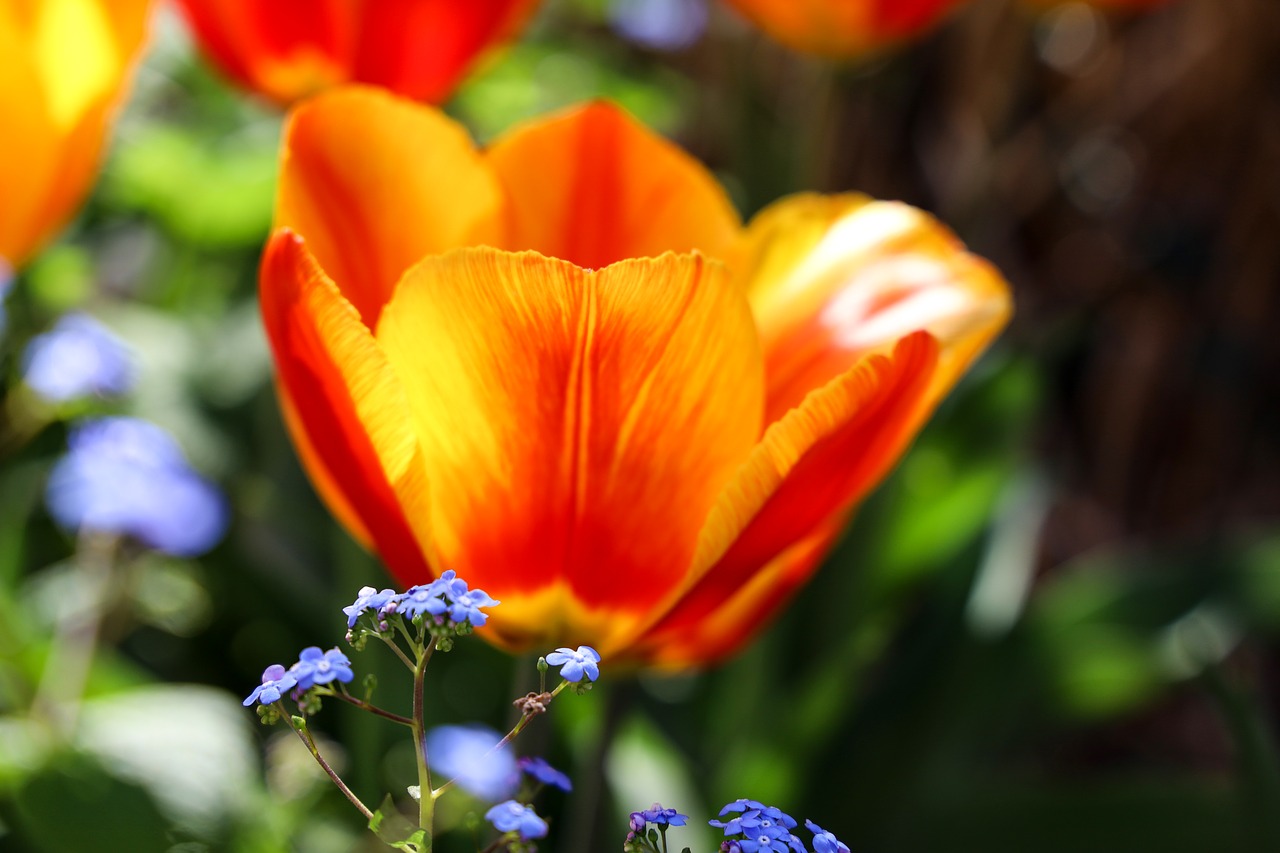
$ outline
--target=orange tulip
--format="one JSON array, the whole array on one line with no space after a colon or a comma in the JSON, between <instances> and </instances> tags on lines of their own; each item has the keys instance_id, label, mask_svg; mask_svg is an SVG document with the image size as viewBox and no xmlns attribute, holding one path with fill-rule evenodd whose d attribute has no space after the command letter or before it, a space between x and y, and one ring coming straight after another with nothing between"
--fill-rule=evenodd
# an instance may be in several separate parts
<instances>
[{"instance_id":1,"label":"orange tulip","mask_svg":"<svg viewBox=\"0 0 1280 853\"><path fill-rule=\"evenodd\" d=\"M798 51L834 58L846 58L865 53L917 36L934 25L963 0L726 0L729 4L778 41Z\"/></svg>"},{"instance_id":2,"label":"orange tulip","mask_svg":"<svg viewBox=\"0 0 1280 853\"><path fill-rule=\"evenodd\" d=\"M275 0L179 0L191 25L208 56L235 82L284 105L334 85L351 82L375 84L416 99L443 102L486 49L505 40L518 31L536 7L538 0Z\"/></svg>"},{"instance_id":3,"label":"orange tulip","mask_svg":"<svg viewBox=\"0 0 1280 853\"><path fill-rule=\"evenodd\" d=\"M96 174L110 121L124 97L131 71L146 34L149 0L0 0L0 153L0 257L19 267L64 224L77 208Z\"/></svg>"},{"instance_id":4,"label":"orange tulip","mask_svg":"<svg viewBox=\"0 0 1280 853\"><path fill-rule=\"evenodd\" d=\"M288 120L274 232L261 268L262 307L290 432L319 491L352 533L376 549L404 584L419 583L449 567L502 601L483 633L511 648L589 643L613 660L681 667L710 661L737 649L811 575L861 498L890 470L935 405L1007 320L1008 288L997 272L920 210L856 196L796 196L767 208L744 229L722 189L699 164L610 105L592 104L515 129L486 151L477 151L462 128L438 112L373 90L349 89L319 97L294 111Z\"/></svg>"}]
</instances>

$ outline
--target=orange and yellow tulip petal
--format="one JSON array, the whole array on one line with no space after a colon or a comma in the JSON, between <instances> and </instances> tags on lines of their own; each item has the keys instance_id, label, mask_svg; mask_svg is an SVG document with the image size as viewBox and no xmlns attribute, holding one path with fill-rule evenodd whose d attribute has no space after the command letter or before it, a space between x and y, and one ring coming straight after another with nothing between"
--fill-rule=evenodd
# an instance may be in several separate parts
<instances>
[{"instance_id":1,"label":"orange and yellow tulip petal","mask_svg":"<svg viewBox=\"0 0 1280 853\"><path fill-rule=\"evenodd\" d=\"M416 438L407 423L407 403L369 329L294 233L282 229L272 237L262 261L262 314L273 353L288 427L319 493L353 533L376 548L389 562L418 577L430 574L424 554L406 520L395 488L415 464Z\"/></svg>"},{"instance_id":2,"label":"orange and yellow tulip petal","mask_svg":"<svg viewBox=\"0 0 1280 853\"><path fill-rule=\"evenodd\" d=\"M284 105L343 83L367 83L419 100L442 102L488 49L514 36L538 5L535 0L304 0L179 0L191 27L206 53L232 81Z\"/></svg>"},{"instance_id":3,"label":"orange and yellow tulip petal","mask_svg":"<svg viewBox=\"0 0 1280 853\"><path fill-rule=\"evenodd\" d=\"M779 42L797 51L833 58L846 58L874 51L920 34L935 24L963 0L726 0L729 4Z\"/></svg>"},{"instance_id":4,"label":"orange and yellow tulip petal","mask_svg":"<svg viewBox=\"0 0 1280 853\"><path fill-rule=\"evenodd\" d=\"M290 228L305 238L308 248L372 329L401 276L421 258L463 245L501 242L501 187L462 127L441 114L372 88L352 87L316 97L293 112L286 126L276 204L275 226Z\"/></svg>"},{"instance_id":5,"label":"orange and yellow tulip petal","mask_svg":"<svg viewBox=\"0 0 1280 853\"><path fill-rule=\"evenodd\" d=\"M609 616L608 635L622 634L680 581L692 559L702 521L760 435L763 370L749 311L720 265L698 256L668 254L656 259L624 261L596 272L531 252L515 254L477 247L426 260L407 275L381 317L377 337L405 388L422 451L431 497L428 537L444 563L476 585L499 592L503 605L493 616L494 629L511 639L575 635L566 603Z\"/></svg>"},{"instance_id":6,"label":"orange and yellow tulip petal","mask_svg":"<svg viewBox=\"0 0 1280 853\"><path fill-rule=\"evenodd\" d=\"M594 270L627 258L655 257L666 251L698 251L721 258L739 234L740 220L726 194L706 169L674 145L646 129L624 112L608 103L595 103L516 128L497 141L486 154L507 191L509 201L507 249L530 249Z\"/></svg>"},{"instance_id":7,"label":"orange and yellow tulip petal","mask_svg":"<svg viewBox=\"0 0 1280 853\"><path fill-rule=\"evenodd\" d=\"M16 267L24 262L67 221L81 202L97 172L111 118L124 97L126 85L145 38L149 11L149 0L0 0L0 139L4 139L0 175L0 256Z\"/></svg>"},{"instance_id":8,"label":"orange and yellow tulip petal","mask_svg":"<svg viewBox=\"0 0 1280 853\"><path fill-rule=\"evenodd\" d=\"M928 214L900 203L873 201L864 197L800 195L777 202L753 219L734 259L761 333L769 385L766 421L771 424L801 402L806 395L847 370L862 354L881 350L918 328L930 331L942 344L937 384L948 389L977 353L985 348L1007 321L1012 306L1004 280L987 262L965 251L962 243Z\"/></svg>"},{"instance_id":9,"label":"orange and yellow tulip petal","mask_svg":"<svg viewBox=\"0 0 1280 853\"><path fill-rule=\"evenodd\" d=\"M937 365L938 343L927 333L915 332L898 343L889 355L869 355L771 426L714 507L703 528L695 561L684 585L674 592L675 607L644 634L643 645L653 649L653 658L668 664L687 664L707 657L691 656L702 635L742 639L759 628L760 621L785 601L787 591L805 580L817 563L806 556L820 543L829 543L834 533L828 528L833 519L840 520L891 470L937 400L929 397Z\"/></svg>"}]
</instances>

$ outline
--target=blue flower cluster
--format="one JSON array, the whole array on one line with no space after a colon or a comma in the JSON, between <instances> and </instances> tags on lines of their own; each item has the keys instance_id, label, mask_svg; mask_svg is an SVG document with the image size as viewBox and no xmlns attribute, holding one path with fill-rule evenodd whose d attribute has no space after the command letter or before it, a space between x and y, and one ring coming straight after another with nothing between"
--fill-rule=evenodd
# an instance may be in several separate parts
<instances>
[{"instance_id":1,"label":"blue flower cluster","mask_svg":"<svg viewBox=\"0 0 1280 853\"><path fill-rule=\"evenodd\" d=\"M438 578L427 584L413 586L404 593L396 593L390 589L377 590L368 586L361 588L354 603L342 609L348 620L348 628L354 628L361 615L366 612L373 612L377 631L387 631L387 617L397 613L411 620L424 619L427 624L438 628L467 630L485 625L488 617L481 609L501 604L479 589L473 590L452 570L447 570Z\"/></svg>"},{"instance_id":2,"label":"blue flower cluster","mask_svg":"<svg viewBox=\"0 0 1280 853\"><path fill-rule=\"evenodd\" d=\"M574 682L581 682L585 677L592 682L598 680L601 657L593 647L583 645L575 649L562 647L547 655L545 659L549 665L561 667L560 676L567 681Z\"/></svg>"},{"instance_id":3,"label":"blue flower cluster","mask_svg":"<svg viewBox=\"0 0 1280 853\"><path fill-rule=\"evenodd\" d=\"M23 365L24 382L49 403L63 403L83 398L120 396L131 389L134 379L134 371L129 352L125 345L99 322L85 313L71 313L62 317L51 330L32 339L25 350Z\"/></svg>"},{"instance_id":4,"label":"blue flower cluster","mask_svg":"<svg viewBox=\"0 0 1280 853\"><path fill-rule=\"evenodd\" d=\"M486 812L485 817L498 831L503 833L514 832L524 841L545 837L548 832L548 825L535 811L532 807L514 800L508 800L492 807Z\"/></svg>"},{"instance_id":5,"label":"blue flower cluster","mask_svg":"<svg viewBox=\"0 0 1280 853\"><path fill-rule=\"evenodd\" d=\"M739 799L721 808L720 818L732 815L728 820L709 820L711 826L722 829L725 837L720 849L724 853L803 853L807 851L802 840L790 831L796 828L798 821L779 809L750 799ZM849 848L831 834L810 821L806 821L806 826L814 836L814 853L849 853Z\"/></svg>"},{"instance_id":6,"label":"blue flower cluster","mask_svg":"<svg viewBox=\"0 0 1280 853\"><path fill-rule=\"evenodd\" d=\"M226 506L217 490L190 468L179 446L164 430L146 421L125 417L111 417L83 422L69 434L69 453L54 466L46 490L46 503L52 516L65 529L76 532L86 530L132 537L153 548L175 556L197 556L211 549L221 538L228 522Z\"/></svg>"},{"instance_id":7,"label":"blue flower cluster","mask_svg":"<svg viewBox=\"0 0 1280 853\"><path fill-rule=\"evenodd\" d=\"M246 707L256 702L265 706L280 700L283 695L291 692L295 699L316 686L323 686L334 682L349 683L355 678L350 661L337 647L326 651L314 646L303 649L298 659L287 671L281 664L272 665L264 671L261 684L242 702Z\"/></svg>"}]
</instances>

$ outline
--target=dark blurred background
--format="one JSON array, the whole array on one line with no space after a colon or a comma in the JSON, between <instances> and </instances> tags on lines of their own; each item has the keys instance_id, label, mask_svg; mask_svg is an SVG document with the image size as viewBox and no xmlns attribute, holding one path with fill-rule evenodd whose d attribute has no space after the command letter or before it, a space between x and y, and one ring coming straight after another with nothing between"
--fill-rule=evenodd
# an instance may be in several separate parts
<instances>
[{"instance_id":1,"label":"dark blurred background","mask_svg":"<svg viewBox=\"0 0 1280 853\"><path fill-rule=\"evenodd\" d=\"M572 773L577 792L547 800L556 851L619 850L629 812L659 799L703 821L730 799L752 796L814 820L862 853L1280 851L1280 362L1280 5L1272 0L1177 0L1146 14L1105 13L1080 2L1037 7L1004 0L975 0L921 42L842 68L781 49L724 10L689 0L674 28L646 13L645 0L558 0L543 9L529 34L473 78L448 107L484 140L520 119L588 97L612 97L695 153L721 177L745 216L787 192L857 190L931 210L1013 282L1018 310L1012 326L948 401L892 477L863 508L835 555L775 626L734 660L708 674L603 681L588 697L566 697L520 741ZM22 342L72 306L88 307L135 348L143 380L125 408L173 430L196 465L225 489L236 517L225 543L199 562L144 557L106 629L85 709L96 736L76 751L39 749L21 724L21 684L38 676L52 604L65 596L70 543L41 508L42 478L65 446L65 429L54 424L0 463L0 579L9 619L0 708L0 848L18 850L375 850L348 804L316 778L303 751L238 707L266 664L342 640L341 608L362 584L385 585L381 567L347 538L315 498L282 431L255 306L256 259L269 225L280 115L227 88L194 54L176 18L166 15L95 196L74 227L23 274L9 299L5 367L14 376ZM514 661L473 641L433 665L435 722L510 723L507 701L530 686L531 660ZM357 791L373 800L412 781L412 757L398 729L340 706L317 720ZM407 696L388 657L370 649L354 662L381 675L387 697ZM677 843L715 849L696 825Z\"/></svg>"}]
</instances>

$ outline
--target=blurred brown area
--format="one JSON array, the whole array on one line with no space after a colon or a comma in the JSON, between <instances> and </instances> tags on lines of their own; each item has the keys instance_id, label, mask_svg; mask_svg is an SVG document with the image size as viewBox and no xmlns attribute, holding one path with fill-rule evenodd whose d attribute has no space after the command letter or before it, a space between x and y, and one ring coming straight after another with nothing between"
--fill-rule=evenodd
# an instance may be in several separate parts
<instances>
[{"instance_id":1,"label":"blurred brown area","mask_svg":"<svg viewBox=\"0 0 1280 853\"><path fill-rule=\"evenodd\" d=\"M692 145L758 194L741 200L749 210L796 190L849 191L903 200L932 211L1004 271L1016 290L1017 315L1003 342L1040 365L1046 380L1034 443L1038 463L1053 480L1053 503L1041 535L1039 573L1042 582L1070 560L1096 550L1211 548L1218 539L1280 521L1280 4L1270 0L1177 0L1152 13L1124 15L1073 2L1040 9L1009 0L980 0L968 6L924 43L869 63L834 71L821 69L761 40L720 39L696 58L706 112ZM1043 745L1039 759L1070 776L1074 767L1173 765L1214 775L1230 766L1233 746L1218 711L1199 687L1189 687L1134 715ZM1255 638L1228 661L1233 676L1263 695L1274 736L1280 728L1280 651ZM769 126L781 130L742 146L740 133ZM766 163L790 163L770 181Z\"/></svg>"},{"instance_id":2,"label":"blurred brown area","mask_svg":"<svg viewBox=\"0 0 1280 853\"><path fill-rule=\"evenodd\" d=\"M1082 3L1068 3L1042 14L1003 0L969 6L908 62L886 59L887 68L847 72L832 84L825 173L813 188L903 199L937 213L977 252L995 261L1015 286L1018 312L1005 340L1034 355L1053 372L1041 451L1062 485L1061 499L1045 532L1044 563L1054 565L1092 547L1130 538L1209 537L1225 529L1280 518L1280 235L1280 5L1269 0L1180 0L1153 14L1128 17L1103 14ZM779 95L774 106L803 121L796 98ZM761 63L757 82L787 79ZM903 77L886 87L879 74Z\"/></svg>"}]
</instances>

